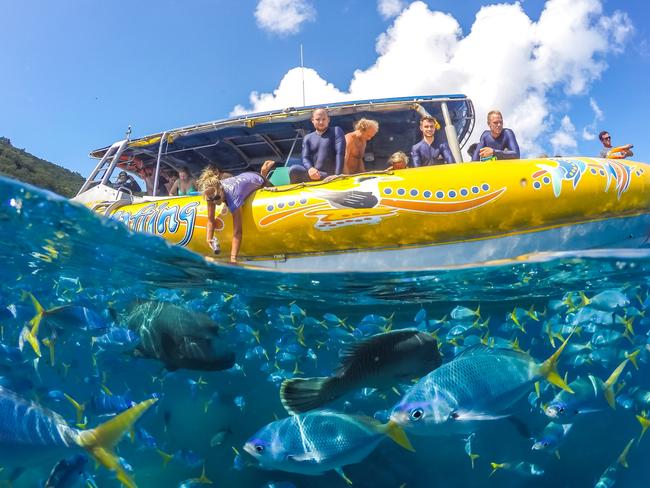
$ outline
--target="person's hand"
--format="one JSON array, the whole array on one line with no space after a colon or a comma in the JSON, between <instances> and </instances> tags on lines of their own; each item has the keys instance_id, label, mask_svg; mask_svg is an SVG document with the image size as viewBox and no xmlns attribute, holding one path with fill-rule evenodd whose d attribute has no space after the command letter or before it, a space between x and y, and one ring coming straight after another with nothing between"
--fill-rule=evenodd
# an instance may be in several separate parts
<instances>
[{"instance_id":1,"label":"person's hand","mask_svg":"<svg viewBox=\"0 0 650 488\"><path fill-rule=\"evenodd\" d=\"M629 150L633 148L634 146L632 144L628 144L622 147L626 150Z\"/></svg>"},{"instance_id":2,"label":"person's hand","mask_svg":"<svg viewBox=\"0 0 650 488\"><path fill-rule=\"evenodd\" d=\"M313 180L320 180L321 178L320 173L316 168L312 167L308 169L308 176Z\"/></svg>"},{"instance_id":3,"label":"person's hand","mask_svg":"<svg viewBox=\"0 0 650 488\"><path fill-rule=\"evenodd\" d=\"M337 178L337 175L331 175L326 177L322 180L324 184L325 183L332 181Z\"/></svg>"},{"instance_id":4,"label":"person's hand","mask_svg":"<svg viewBox=\"0 0 650 488\"><path fill-rule=\"evenodd\" d=\"M481 158L488 158L493 156L494 154L494 149L490 147L485 147L480 149L479 154Z\"/></svg>"}]
</instances>

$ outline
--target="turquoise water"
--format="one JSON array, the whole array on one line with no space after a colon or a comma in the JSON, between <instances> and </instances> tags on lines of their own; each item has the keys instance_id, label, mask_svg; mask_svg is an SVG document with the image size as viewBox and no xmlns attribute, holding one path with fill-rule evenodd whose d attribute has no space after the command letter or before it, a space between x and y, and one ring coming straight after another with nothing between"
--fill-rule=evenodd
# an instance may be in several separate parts
<instances>
[{"instance_id":1,"label":"turquoise water","mask_svg":"<svg viewBox=\"0 0 650 488\"><path fill-rule=\"evenodd\" d=\"M533 386L510 410L518 421L494 420L484 422L472 439L471 452L479 455L472 470L464 436L408 436L417 452L411 453L386 439L362 462L343 468L356 487L555 486L593 486L610 465L617 466L612 478L617 486L648 486L650 475L645 466L650 435L637 442L642 429L636 418L650 405L639 392L650 390L648 371L650 317L643 316L648 305L650 257L648 250L611 250L587 253L542 255L533 260L492 266L386 273L312 273L286 274L240 266L211 264L183 249L169 246L160 238L130 233L126 228L48 193L0 177L1 268L0 320L2 345L16 348L22 328L35 314L29 292L47 309L71 303L92 311L105 322L125 328L129 312L138 300L177 305L190 317L205 312L220 326L219 336L235 354L236 366L226 371L167 370L159 360L136 357L131 347L98 347L86 329L88 319L68 320L57 334L52 359L46 346L34 368L35 352L26 343L19 359L0 360L0 385L60 414L71 426L77 422L75 410L59 391L87 405L84 413L89 428L107 420L111 413L92 408L92 398L108 392L138 402L155 396L160 400L138 422L133 440L126 438L117 447L139 487L176 487L185 480L199 477L203 465L214 486L298 486L323 487L347 485L333 470L317 477L260 469L241 446L261 427L287 415L279 399L280 382L288 377L328 376L337 364L340 347L384 330L412 327L437 334L445 363L466 347L481 340L511 348L514 340L540 362L552 354L551 336L556 347L573 326L581 327L560 359L559 373L568 372L568 381L589 374L605 379L627 354L638 351L638 370L628 363L617 385L618 406L580 415L556 454L531 450L532 440L549 421L538 406L549 401L556 393L543 382L541 399L535 402ZM327 406L340 412L374 416L382 421L413 383L405 382L385 391L359 390ZM26 471L0 470L0 480L15 476L14 486L40 486L54 465L25 460ZM542 474L526 475L504 466L491 476L491 463L533 463ZM98 486L120 486L107 469L94 470L90 461L88 472ZM605 291L629 302L616 304L606 295L598 307L581 302L580 292L590 299ZM599 324L580 310L597 310L612 317L612 323ZM618 456L632 437L628 469L615 464ZM451 318L455 308L466 307L467 318ZM56 328L43 325L41 341ZM0 468L3 450L12 450L0 439ZM159 450L174 457L166 464ZM624 336L626 320L632 329Z\"/></svg>"}]
</instances>

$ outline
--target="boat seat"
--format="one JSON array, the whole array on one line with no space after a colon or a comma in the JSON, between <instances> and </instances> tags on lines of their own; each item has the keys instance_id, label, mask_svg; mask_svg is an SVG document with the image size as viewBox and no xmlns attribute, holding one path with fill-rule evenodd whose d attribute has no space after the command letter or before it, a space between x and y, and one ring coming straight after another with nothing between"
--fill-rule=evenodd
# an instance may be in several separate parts
<instances>
[{"instance_id":1,"label":"boat seat","mask_svg":"<svg viewBox=\"0 0 650 488\"><path fill-rule=\"evenodd\" d=\"M290 184L289 167L283 166L274 169L270 174L268 179L273 186L281 186Z\"/></svg>"}]
</instances>

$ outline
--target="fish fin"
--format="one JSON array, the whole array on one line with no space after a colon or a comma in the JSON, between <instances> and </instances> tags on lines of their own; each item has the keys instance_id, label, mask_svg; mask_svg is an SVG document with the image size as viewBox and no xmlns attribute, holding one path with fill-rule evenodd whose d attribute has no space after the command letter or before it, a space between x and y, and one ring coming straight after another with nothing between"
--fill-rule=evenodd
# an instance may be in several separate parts
<instances>
[{"instance_id":1,"label":"fish fin","mask_svg":"<svg viewBox=\"0 0 650 488\"><path fill-rule=\"evenodd\" d=\"M560 454L559 449L556 449L554 452L555 455L558 460L562 459L560 458Z\"/></svg>"},{"instance_id":2,"label":"fish fin","mask_svg":"<svg viewBox=\"0 0 650 488\"><path fill-rule=\"evenodd\" d=\"M617 382L620 375L624 369L628 359L625 359L611 374L609 378L604 382L604 395L609 405L612 409L616 408L615 398L615 394L613 388L614 384Z\"/></svg>"},{"instance_id":3,"label":"fish fin","mask_svg":"<svg viewBox=\"0 0 650 488\"><path fill-rule=\"evenodd\" d=\"M640 352L640 349L638 349L631 353L627 353L626 351L625 356L627 360L628 358L631 362L637 371L639 368L637 359Z\"/></svg>"},{"instance_id":4,"label":"fish fin","mask_svg":"<svg viewBox=\"0 0 650 488\"><path fill-rule=\"evenodd\" d=\"M479 454L471 453L469 455L471 462L471 466L473 470L475 466L475 460L479 458L480 456Z\"/></svg>"},{"instance_id":5,"label":"fish fin","mask_svg":"<svg viewBox=\"0 0 650 488\"><path fill-rule=\"evenodd\" d=\"M318 459L313 452L303 452L305 453L294 455L288 455L287 458L288 459L299 462L312 462L316 463L320 461Z\"/></svg>"},{"instance_id":6,"label":"fish fin","mask_svg":"<svg viewBox=\"0 0 650 488\"><path fill-rule=\"evenodd\" d=\"M64 397L70 402L75 409L76 413L77 424L81 424L83 421L84 416L85 404L80 404L69 395L65 393L64 392Z\"/></svg>"},{"instance_id":7,"label":"fish fin","mask_svg":"<svg viewBox=\"0 0 650 488\"><path fill-rule=\"evenodd\" d=\"M548 380L552 384L568 392L573 394L574 392L562 377L557 373L557 363L560 355L565 348L572 336L575 330L573 330L559 348L555 351L551 357L550 357L539 366L540 374Z\"/></svg>"},{"instance_id":8,"label":"fish fin","mask_svg":"<svg viewBox=\"0 0 650 488\"><path fill-rule=\"evenodd\" d=\"M490 462L490 467L491 465L492 470L489 476L491 477L498 469L502 469L505 467L505 463L500 463Z\"/></svg>"},{"instance_id":9,"label":"fish fin","mask_svg":"<svg viewBox=\"0 0 650 488\"><path fill-rule=\"evenodd\" d=\"M616 461L624 467L628 469L629 465L627 461L627 456L632 445L635 439L636 438L632 438L627 444L622 452Z\"/></svg>"},{"instance_id":10,"label":"fish fin","mask_svg":"<svg viewBox=\"0 0 650 488\"><path fill-rule=\"evenodd\" d=\"M280 389L280 399L285 409L291 414L305 412L312 409L317 408L339 396L333 391L334 379L327 377L315 377L313 378L299 378L287 379L282 382Z\"/></svg>"},{"instance_id":11,"label":"fish fin","mask_svg":"<svg viewBox=\"0 0 650 488\"><path fill-rule=\"evenodd\" d=\"M398 424L390 420L388 423L380 427L381 431L396 443L405 449L415 453L415 450L412 445L405 432Z\"/></svg>"},{"instance_id":12,"label":"fish fin","mask_svg":"<svg viewBox=\"0 0 650 488\"><path fill-rule=\"evenodd\" d=\"M163 467L166 467L173 458L173 455L169 454L165 452L160 449L156 449L157 453L162 457L163 461Z\"/></svg>"},{"instance_id":13,"label":"fish fin","mask_svg":"<svg viewBox=\"0 0 650 488\"><path fill-rule=\"evenodd\" d=\"M335 468L335 470L343 479L348 485L352 485L353 483L345 474L342 469L343 468Z\"/></svg>"},{"instance_id":14,"label":"fish fin","mask_svg":"<svg viewBox=\"0 0 650 488\"><path fill-rule=\"evenodd\" d=\"M121 465L118 457L113 451L114 446L118 443L122 436L131 429L133 425L157 399L153 398L142 402L134 406L95 428L78 432L76 443L90 453L94 459L110 470L115 472L118 479L121 483L129 488L136 488L136 484Z\"/></svg>"},{"instance_id":15,"label":"fish fin","mask_svg":"<svg viewBox=\"0 0 650 488\"><path fill-rule=\"evenodd\" d=\"M636 415L637 420L638 420L641 425L642 430L638 440L638 443L644 435L646 431L650 426L650 419L642 415Z\"/></svg>"},{"instance_id":16,"label":"fish fin","mask_svg":"<svg viewBox=\"0 0 650 488\"><path fill-rule=\"evenodd\" d=\"M456 421L473 421L496 420L501 419L509 417L509 414L498 415L475 411L463 411L459 410L452 412L451 417Z\"/></svg>"}]
</instances>

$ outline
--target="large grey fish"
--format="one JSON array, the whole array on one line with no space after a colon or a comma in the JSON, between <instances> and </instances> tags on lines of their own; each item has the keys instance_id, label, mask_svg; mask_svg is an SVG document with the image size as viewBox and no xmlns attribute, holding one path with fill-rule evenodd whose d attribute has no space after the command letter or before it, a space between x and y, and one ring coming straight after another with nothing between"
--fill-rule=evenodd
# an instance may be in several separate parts
<instances>
[{"instance_id":1,"label":"large grey fish","mask_svg":"<svg viewBox=\"0 0 650 488\"><path fill-rule=\"evenodd\" d=\"M93 429L81 430L68 426L63 418L54 412L27 400L0 386L0 461L3 468L12 468L41 467L46 463L60 458L76 450L85 450L99 463L116 473L118 479L129 488L136 486L121 464L113 449L124 433L132 429L133 425L156 400L152 399L140 403Z\"/></svg>"},{"instance_id":2,"label":"large grey fish","mask_svg":"<svg viewBox=\"0 0 650 488\"><path fill-rule=\"evenodd\" d=\"M354 416L327 410L318 410L274 421L262 428L247 441L243 449L257 460L261 469L272 469L309 475L319 475L330 470L335 470L348 481L341 469L343 466L360 462L368 456L386 435L404 448L413 451L411 444L402 429L394 423L381 424L373 418Z\"/></svg>"},{"instance_id":3,"label":"large grey fish","mask_svg":"<svg viewBox=\"0 0 650 488\"><path fill-rule=\"evenodd\" d=\"M553 384L570 391L569 387L556 371L556 363L569 338L551 357L541 364L525 352L510 349L490 348L481 345L472 347L423 378L410 389L392 411L391 419L417 435L438 435L473 432L482 421L509 416L506 410L529 391L534 382L544 377Z\"/></svg>"},{"instance_id":4,"label":"large grey fish","mask_svg":"<svg viewBox=\"0 0 650 488\"><path fill-rule=\"evenodd\" d=\"M235 364L235 355L218 335L219 327L208 315L188 310L173 304L164 302L147 301L135 305L125 319L129 327L141 336L141 344L136 348L135 353L147 358L157 359L163 362L169 370L186 369L208 371L230 369Z\"/></svg>"},{"instance_id":5,"label":"large grey fish","mask_svg":"<svg viewBox=\"0 0 650 488\"><path fill-rule=\"evenodd\" d=\"M304 412L321 406L361 387L389 388L400 382L420 377L439 367L442 362L436 339L429 334L413 329L402 329L375 335L347 346L341 352L341 363L331 377L300 378L288 379L282 383L280 391L281 400L286 410L290 413Z\"/></svg>"}]
</instances>

